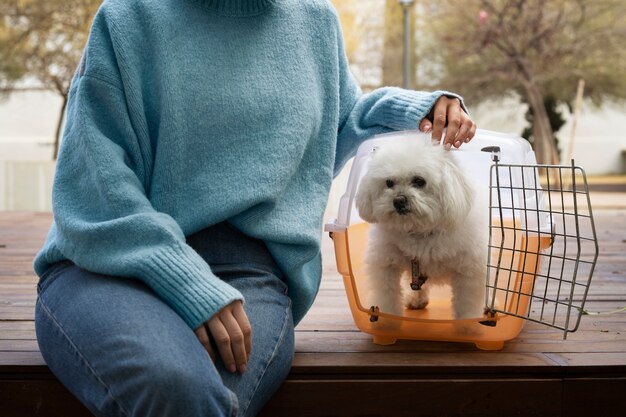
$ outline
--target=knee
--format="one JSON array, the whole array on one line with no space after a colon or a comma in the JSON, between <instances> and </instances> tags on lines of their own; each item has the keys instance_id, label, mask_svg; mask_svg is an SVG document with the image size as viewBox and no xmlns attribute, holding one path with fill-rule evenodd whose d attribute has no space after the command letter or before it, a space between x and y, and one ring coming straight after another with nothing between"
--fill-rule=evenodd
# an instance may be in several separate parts
<instances>
[{"instance_id":1,"label":"knee","mask_svg":"<svg viewBox=\"0 0 626 417\"><path fill-rule=\"evenodd\" d=\"M295 350L295 335L292 321L290 325L285 331L281 345L278 350L276 357L274 359L275 362L281 363L284 370L285 378L291 369L292 363L294 358Z\"/></svg>"},{"instance_id":2,"label":"knee","mask_svg":"<svg viewBox=\"0 0 626 417\"><path fill-rule=\"evenodd\" d=\"M237 414L238 405L236 396L224 385L215 369L209 369L198 364L191 366L187 363L174 360L166 364L158 364L149 371L145 373L143 386L138 387L136 406L131 415L142 416L232 416Z\"/></svg>"},{"instance_id":3,"label":"knee","mask_svg":"<svg viewBox=\"0 0 626 417\"><path fill-rule=\"evenodd\" d=\"M275 347L273 355L270 357L268 366L271 368L275 368L275 373L281 377L277 378L282 381L286 378L291 368L295 352L295 337L293 320L291 315L291 311L288 309L284 324L280 334L279 341Z\"/></svg>"}]
</instances>

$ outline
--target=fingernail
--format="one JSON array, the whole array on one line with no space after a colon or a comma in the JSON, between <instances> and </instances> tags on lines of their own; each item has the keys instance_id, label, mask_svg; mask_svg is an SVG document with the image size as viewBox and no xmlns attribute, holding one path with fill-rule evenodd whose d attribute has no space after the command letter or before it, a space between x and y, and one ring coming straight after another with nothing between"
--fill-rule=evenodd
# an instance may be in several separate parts
<instances>
[{"instance_id":1,"label":"fingernail","mask_svg":"<svg viewBox=\"0 0 626 417\"><path fill-rule=\"evenodd\" d=\"M230 364L228 368L229 372L233 373L236 372L236 365L234 364Z\"/></svg>"},{"instance_id":2,"label":"fingernail","mask_svg":"<svg viewBox=\"0 0 626 417\"><path fill-rule=\"evenodd\" d=\"M457 149L458 148L460 147L462 142L460 141L456 141L454 145Z\"/></svg>"},{"instance_id":3,"label":"fingernail","mask_svg":"<svg viewBox=\"0 0 626 417\"><path fill-rule=\"evenodd\" d=\"M247 369L246 365L244 364L239 367L239 372L241 373L245 373Z\"/></svg>"},{"instance_id":4,"label":"fingernail","mask_svg":"<svg viewBox=\"0 0 626 417\"><path fill-rule=\"evenodd\" d=\"M431 128L431 125L429 124L425 124L424 127L424 132L429 132Z\"/></svg>"},{"instance_id":5,"label":"fingernail","mask_svg":"<svg viewBox=\"0 0 626 417\"><path fill-rule=\"evenodd\" d=\"M445 146L445 150L449 151L451 149L451 145L450 143L446 143Z\"/></svg>"},{"instance_id":6,"label":"fingernail","mask_svg":"<svg viewBox=\"0 0 626 417\"><path fill-rule=\"evenodd\" d=\"M466 137L464 141L465 143L469 143L470 139L469 137Z\"/></svg>"}]
</instances>

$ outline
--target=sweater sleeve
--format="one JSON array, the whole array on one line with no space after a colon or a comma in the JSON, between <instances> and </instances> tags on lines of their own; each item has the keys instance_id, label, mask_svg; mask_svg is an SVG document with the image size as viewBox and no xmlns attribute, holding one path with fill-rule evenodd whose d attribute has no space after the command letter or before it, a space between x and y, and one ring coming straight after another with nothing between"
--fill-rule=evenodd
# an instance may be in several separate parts
<instances>
[{"instance_id":1,"label":"sweater sleeve","mask_svg":"<svg viewBox=\"0 0 626 417\"><path fill-rule=\"evenodd\" d=\"M172 217L153 208L146 192L145 170L141 168L146 156L141 150L140 141L129 111L129 104L133 98L125 92L112 63L114 55L104 47L96 51L88 48L87 57L74 79L71 91L66 124L53 187L53 200L56 249L77 265L93 272L138 279L144 282L178 313L191 328L195 328L232 301L244 299L241 293L214 275L209 266L186 242L183 231ZM99 72L90 71L90 53L98 60ZM85 64L88 70L83 74Z\"/></svg>"}]
</instances>

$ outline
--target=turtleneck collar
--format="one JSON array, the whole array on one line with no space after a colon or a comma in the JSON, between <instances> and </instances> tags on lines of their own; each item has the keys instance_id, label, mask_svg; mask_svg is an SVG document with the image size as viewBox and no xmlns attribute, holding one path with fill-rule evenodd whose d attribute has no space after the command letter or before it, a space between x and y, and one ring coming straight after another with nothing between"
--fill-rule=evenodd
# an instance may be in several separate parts
<instances>
[{"instance_id":1,"label":"turtleneck collar","mask_svg":"<svg viewBox=\"0 0 626 417\"><path fill-rule=\"evenodd\" d=\"M248 16L257 15L262 13L278 1L279 0L193 0L204 7L217 13L218 14L226 16Z\"/></svg>"}]
</instances>

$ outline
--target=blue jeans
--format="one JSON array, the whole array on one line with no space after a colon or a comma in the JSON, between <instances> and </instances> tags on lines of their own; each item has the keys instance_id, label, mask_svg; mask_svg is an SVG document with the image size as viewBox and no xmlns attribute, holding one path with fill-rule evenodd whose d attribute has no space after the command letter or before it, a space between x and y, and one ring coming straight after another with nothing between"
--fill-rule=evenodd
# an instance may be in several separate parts
<instances>
[{"instance_id":1,"label":"blue jeans","mask_svg":"<svg viewBox=\"0 0 626 417\"><path fill-rule=\"evenodd\" d=\"M280 271L262 242L247 237L228 224L222 223L190 236L187 241L210 265L216 275L242 292L245 298L244 307L253 329L252 349L246 372L230 374L219 360L214 364L190 327L149 288L139 280L92 273L66 261L53 265L40 280L36 310L36 331L41 352L52 372L96 416L171 416L176 417L255 416L278 388L289 372L294 351L294 335L290 301Z\"/></svg>"}]
</instances>

